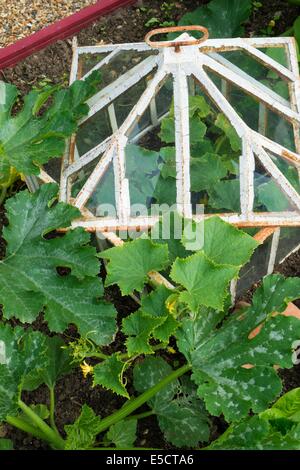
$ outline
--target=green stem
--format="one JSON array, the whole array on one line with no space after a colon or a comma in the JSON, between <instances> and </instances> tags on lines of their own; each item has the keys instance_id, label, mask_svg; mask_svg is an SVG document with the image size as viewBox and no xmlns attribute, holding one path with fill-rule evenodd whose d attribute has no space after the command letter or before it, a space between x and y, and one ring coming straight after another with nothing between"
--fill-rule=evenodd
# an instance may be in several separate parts
<instances>
[{"instance_id":1,"label":"green stem","mask_svg":"<svg viewBox=\"0 0 300 470\"><path fill-rule=\"evenodd\" d=\"M110 357L110 356L107 355L103 353L99 352L93 352L90 354L85 355L86 359L88 357L94 357L99 358L103 360L104 360Z\"/></svg>"},{"instance_id":2,"label":"green stem","mask_svg":"<svg viewBox=\"0 0 300 470\"><path fill-rule=\"evenodd\" d=\"M191 366L187 364L174 371L162 380L145 392L136 398L127 402L124 406L113 414L103 419L100 424L99 429L99 433L105 430L114 424L122 420L145 403L160 390L171 382L190 370Z\"/></svg>"},{"instance_id":3,"label":"green stem","mask_svg":"<svg viewBox=\"0 0 300 470\"><path fill-rule=\"evenodd\" d=\"M44 434L45 438L51 445L57 449L63 450L65 446L65 442L62 437L44 422L36 413L21 400L19 400L18 403L19 406L22 410L40 430Z\"/></svg>"},{"instance_id":4,"label":"green stem","mask_svg":"<svg viewBox=\"0 0 300 470\"><path fill-rule=\"evenodd\" d=\"M0 205L2 205L5 199L7 192L7 187L3 187L1 190L0 195Z\"/></svg>"},{"instance_id":5,"label":"green stem","mask_svg":"<svg viewBox=\"0 0 300 470\"><path fill-rule=\"evenodd\" d=\"M220 137L215 149L215 153L218 154L223 144L226 140L227 138L225 134L224 136Z\"/></svg>"},{"instance_id":6,"label":"green stem","mask_svg":"<svg viewBox=\"0 0 300 470\"><path fill-rule=\"evenodd\" d=\"M50 405L49 409L50 415L50 423L53 430L58 434L58 431L55 422L55 394L54 387L49 387L50 401Z\"/></svg>"},{"instance_id":7,"label":"green stem","mask_svg":"<svg viewBox=\"0 0 300 470\"><path fill-rule=\"evenodd\" d=\"M33 426L30 424L24 421L20 418L11 416L7 416L6 418L6 422L20 430L32 435L37 438L43 440L47 440L46 436L38 429Z\"/></svg>"},{"instance_id":8,"label":"green stem","mask_svg":"<svg viewBox=\"0 0 300 470\"><path fill-rule=\"evenodd\" d=\"M148 411L138 414L134 415L132 415L127 417L126 420L129 420L136 419L136 420L145 418L151 416L155 414L152 410Z\"/></svg>"},{"instance_id":9,"label":"green stem","mask_svg":"<svg viewBox=\"0 0 300 470\"><path fill-rule=\"evenodd\" d=\"M92 352L87 354L83 357L88 358L92 357L99 358L105 360L111 357L101 352ZM128 356L128 353L122 353L118 355L118 358L121 360L127 360L134 356ZM152 347L153 351L156 351L165 347L165 345L164 343L160 343L160 344L153 346Z\"/></svg>"}]
</instances>

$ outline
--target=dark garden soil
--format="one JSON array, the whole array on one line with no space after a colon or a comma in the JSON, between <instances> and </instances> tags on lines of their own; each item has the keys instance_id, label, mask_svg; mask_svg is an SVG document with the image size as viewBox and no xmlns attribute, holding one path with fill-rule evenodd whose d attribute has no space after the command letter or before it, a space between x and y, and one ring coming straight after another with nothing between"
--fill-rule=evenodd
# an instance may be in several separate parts
<instances>
[{"instance_id":1,"label":"dark garden soil","mask_svg":"<svg viewBox=\"0 0 300 470\"><path fill-rule=\"evenodd\" d=\"M194 0L174 1L175 6L169 18L159 9L163 2L146 0L142 3L146 10L142 10L135 6L123 9L98 21L78 35L79 45L91 45L102 41L108 43L129 42L142 41L148 29L144 24L152 17L177 21L184 13L208 2ZM59 429L63 434L65 425L73 422L77 418L84 403L92 407L97 414L104 417L119 409L124 400L98 386L92 389L90 377L84 379L80 370L76 368L71 374L60 380L56 388L56 422ZM46 78L55 83L63 82L67 83L72 53L71 46L71 39L59 42L28 58L11 69L7 69L2 72L4 80L16 84L23 94L28 92L33 85L37 85ZM274 35L278 35L286 30L300 13L300 8L288 6L284 0L265 0L262 7L254 13L246 26L247 36L261 35L277 11L282 13L274 28ZM167 449L172 447L165 441L154 416L139 421L136 445L141 446ZM15 449L47 449L47 445L7 425L3 425L0 429L0 437L7 437L13 439ZM115 304L119 314L119 321L138 307L130 297L122 297L117 288L108 288L106 292L106 298ZM287 276L300 276L300 252L290 256L277 270ZM280 373L284 383L284 392L300 385L300 365ZM28 403L48 403L48 393L46 387L42 386L38 390L24 395L24 400ZM214 418L212 437L216 438L227 428L222 418ZM107 352L122 349L124 342L122 334L118 333L116 340ZM77 338L76 328L70 327L63 337L68 341ZM179 354L169 355L162 353L171 364L182 362L182 358ZM47 327L40 316L32 327L48 333ZM0 234L2 230L2 226L6 224L5 211L0 206ZM5 241L0 237L0 259L5 255ZM252 289L244 299L248 300L251 296ZM131 383L129 375L128 380L130 393Z\"/></svg>"}]
</instances>

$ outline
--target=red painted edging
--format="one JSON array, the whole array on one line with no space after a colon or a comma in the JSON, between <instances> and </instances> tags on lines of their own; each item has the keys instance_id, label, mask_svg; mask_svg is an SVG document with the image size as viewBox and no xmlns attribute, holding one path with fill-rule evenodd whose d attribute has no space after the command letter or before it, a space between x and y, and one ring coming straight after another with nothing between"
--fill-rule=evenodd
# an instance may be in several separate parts
<instances>
[{"instance_id":1,"label":"red painted edging","mask_svg":"<svg viewBox=\"0 0 300 470\"><path fill-rule=\"evenodd\" d=\"M76 33L94 21L99 17L109 13L118 8L134 3L137 0L99 0L96 4L85 8L76 13L57 22L23 39L18 40L17 42L0 50L0 69L13 66L18 62L30 55L58 40L63 39Z\"/></svg>"}]
</instances>

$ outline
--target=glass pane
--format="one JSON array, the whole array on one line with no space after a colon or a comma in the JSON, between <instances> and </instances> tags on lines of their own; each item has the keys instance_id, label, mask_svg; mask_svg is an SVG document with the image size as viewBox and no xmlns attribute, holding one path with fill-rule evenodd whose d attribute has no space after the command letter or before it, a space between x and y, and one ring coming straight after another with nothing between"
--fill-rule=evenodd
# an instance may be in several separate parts
<instances>
[{"instance_id":1,"label":"glass pane","mask_svg":"<svg viewBox=\"0 0 300 470\"><path fill-rule=\"evenodd\" d=\"M129 186L131 209L132 216L145 215L151 213L151 207L155 212L154 204L167 204L170 206L176 203L176 182L175 149L174 112L171 103L170 85L173 80L169 77L163 82L159 88L158 94L153 98L150 104L142 115L133 124L127 134L128 138L128 143L125 149L126 167L126 176L129 181ZM158 114L157 109L158 97L160 97L160 108L166 111L162 114L170 113L161 120ZM149 125L149 116L151 116L150 124L145 134L145 119Z\"/></svg>"},{"instance_id":2,"label":"glass pane","mask_svg":"<svg viewBox=\"0 0 300 470\"><path fill-rule=\"evenodd\" d=\"M206 70L207 74L220 90L221 91L237 113L249 127L276 142L284 146L291 151L295 151L295 140L293 127L290 122L281 115L270 109L263 103L253 96L248 94L238 87L229 82L225 79L221 79L213 72Z\"/></svg>"},{"instance_id":3,"label":"glass pane","mask_svg":"<svg viewBox=\"0 0 300 470\"><path fill-rule=\"evenodd\" d=\"M300 242L300 227L291 227L287 228L280 228L280 235L277 253L276 258L276 264L281 263L290 253L299 248ZM295 266L295 272L298 268L298 266Z\"/></svg>"},{"instance_id":4,"label":"glass pane","mask_svg":"<svg viewBox=\"0 0 300 470\"><path fill-rule=\"evenodd\" d=\"M289 68L289 62L286 49L285 46L278 46L278 47L258 48L256 48L270 57L281 65L287 68Z\"/></svg>"},{"instance_id":5,"label":"glass pane","mask_svg":"<svg viewBox=\"0 0 300 470\"><path fill-rule=\"evenodd\" d=\"M101 217L115 217L116 212L115 195L115 188L113 166L112 161L98 183L94 191L85 206L95 215ZM87 180L102 157L102 155L97 158L85 166L71 177L72 181L71 197L75 198Z\"/></svg>"},{"instance_id":6,"label":"glass pane","mask_svg":"<svg viewBox=\"0 0 300 470\"><path fill-rule=\"evenodd\" d=\"M77 78L81 78L87 73L96 65L104 59L109 53L82 53L84 54L80 54L79 53Z\"/></svg>"},{"instance_id":7,"label":"glass pane","mask_svg":"<svg viewBox=\"0 0 300 470\"><path fill-rule=\"evenodd\" d=\"M130 50L128 51L121 51L115 56L111 59L109 63L104 65L99 69L101 73L101 81L98 88L100 90L104 88L108 85L112 83L131 69L137 65L149 56L154 55L158 53L156 50L146 51L143 52L134 50Z\"/></svg>"},{"instance_id":8,"label":"glass pane","mask_svg":"<svg viewBox=\"0 0 300 470\"><path fill-rule=\"evenodd\" d=\"M272 235L265 240L265 242L257 247L252 256L250 262L245 265L241 270L239 275L239 279L237 285L237 297L241 298L244 294L252 285L258 281L267 274L270 253L272 240Z\"/></svg>"},{"instance_id":9,"label":"glass pane","mask_svg":"<svg viewBox=\"0 0 300 470\"><path fill-rule=\"evenodd\" d=\"M114 164L110 163L106 171L97 185L96 188L87 203L86 206L95 216L99 217L103 217L116 218L115 186L114 177L113 165Z\"/></svg>"},{"instance_id":10,"label":"glass pane","mask_svg":"<svg viewBox=\"0 0 300 470\"><path fill-rule=\"evenodd\" d=\"M286 196L276 181L265 169L257 157L255 161L254 184L254 194L255 192L254 211L257 212L273 212L290 211L295 209Z\"/></svg>"},{"instance_id":11,"label":"glass pane","mask_svg":"<svg viewBox=\"0 0 300 470\"><path fill-rule=\"evenodd\" d=\"M112 134L112 129L109 118L108 107L105 107L96 113L81 124L77 132L76 139L76 144L79 156L83 156L87 152L99 144Z\"/></svg>"},{"instance_id":12,"label":"glass pane","mask_svg":"<svg viewBox=\"0 0 300 470\"><path fill-rule=\"evenodd\" d=\"M295 145L294 132L292 124L281 116L269 109L267 109L266 122L266 130L265 135L270 139L274 141L287 148L288 150L295 151Z\"/></svg>"},{"instance_id":13,"label":"glass pane","mask_svg":"<svg viewBox=\"0 0 300 470\"><path fill-rule=\"evenodd\" d=\"M54 158L50 160L49 161L49 162L43 165L44 170L57 182L59 183L60 182L61 170L61 163L62 159L60 158Z\"/></svg>"},{"instance_id":14,"label":"glass pane","mask_svg":"<svg viewBox=\"0 0 300 470\"><path fill-rule=\"evenodd\" d=\"M300 195L300 175L299 171L296 167L286 160L266 150L266 151L272 160L287 179L294 188Z\"/></svg>"},{"instance_id":15,"label":"glass pane","mask_svg":"<svg viewBox=\"0 0 300 470\"><path fill-rule=\"evenodd\" d=\"M120 126L125 120L129 113L132 109L137 103L140 97L145 90L147 86L147 79L146 77L140 81L117 98L113 101L118 126ZM140 127L144 129L146 127L150 124L151 117L150 116L150 112L144 114L143 118L140 123ZM152 77L152 75L148 78Z\"/></svg>"},{"instance_id":16,"label":"glass pane","mask_svg":"<svg viewBox=\"0 0 300 470\"><path fill-rule=\"evenodd\" d=\"M99 156L98 158L86 165L76 173L75 173L70 177L71 181L71 195L74 199L76 197L91 174L98 162L100 158Z\"/></svg>"},{"instance_id":17,"label":"glass pane","mask_svg":"<svg viewBox=\"0 0 300 470\"><path fill-rule=\"evenodd\" d=\"M268 67L257 61L257 59L249 54L245 52L240 50L241 51L225 51L218 54L227 60L242 71L246 73L257 81L287 100L289 100L289 90L287 81L283 80L279 74Z\"/></svg>"},{"instance_id":18,"label":"glass pane","mask_svg":"<svg viewBox=\"0 0 300 470\"><path fill-rule=\"evenodd\" d=\"M234 128L224 114L201 89L197 82L190 78L189 85L189 110L191 163L190 167L191 183L191 197L193 213L197 213L197 205L204 205L205 213L240 212L239 158L241 154L242 143Z\"/></svg>"},{"instance_id":19,"label":"glass pane","mask_svg":"<svg viewBox=\"0 0 300 470\"><path fill-rule=\"evenodd\" d=\"M172 77L168 77L168 78L164 84L160 89L157 94L155 100L157 114L158 118L163 116L169 111L173 98L173 79Z\"/></svg>"}]
</instances>

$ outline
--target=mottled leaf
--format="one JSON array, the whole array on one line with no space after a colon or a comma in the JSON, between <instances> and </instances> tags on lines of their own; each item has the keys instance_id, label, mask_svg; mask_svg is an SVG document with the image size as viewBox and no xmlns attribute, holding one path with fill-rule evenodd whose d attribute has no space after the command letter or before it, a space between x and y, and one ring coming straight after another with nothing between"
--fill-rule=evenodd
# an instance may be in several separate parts
<instances>
[{"instance_id":1,"label":"mottled leaf","mask_svg":"<svg viewBox=\"0 0 300 470\"><path fill-rule=\"evenodd\" d=\"M208 447L205 449L212 450L300 450L300 425L293 426L287 433L283 434L277 431L268 421L257 416L249 417L241 422L232 424L221 436Z\"/></svg>"},{"instance_id":2,"label":"mottled leaf","mask_svg":"<svg viewBox=\"0 0 300 470\"><path fill-rule=\"evenodd\" d=\"M45 383L49 388L53 388L58 380L64 375L68 373L72 370L72 357L69 349L65 347L65 342L60 338L56 336L52 337L47 337L46 339L48 363L48 367L39 374L28 374L24 383L24 388L27 390L33 390L43 383Z\"/></svg>"},{"instance_id":3,"label":"mottled leaf","mask_svg":"<svg viewBox=\"0 0 300 470\"><path fill-rule=\"evenodd\" d=\"M148 404L156 414L158 419L159 425L167 440L176 446L193 446L197 445L199 441L207 441L209 436L208 416L205 410L202 402L198 399L193 386L189 380L181 382L178 380L172 382L162 389L152 398L148 402ZM147 357L142 364L137 364L134 368L134 385L137 391L141 393L147 390L172 372L172 368L160 357Z\"/></svg>"},{"instance_id":4,"label":"mottled leaf","mask_svg":"<svg viewBox=\"0 0 300 470\"><path fill-rule=\"evenodd\" d=\"M19 327L13 328L8 325L0 324L0 420L4 420L8 414L16 414L18 406L19 391L22 389L24 380L28 374L39 374L47 368L48 364L46 338L42 333L29 330L26 331Z\"/></svg>"},{"instance_id":5,"label":"mottled leaf","mask_svg":"<svg viewBox=\"0 0 300 470\"><path fill-rule=\"evenodd\" d=\"M3 235L7 243L6 256L0 263L0 302L3 306L4 317L8 319L15 317L24 322L31 323L44 308L49 327L52 331L63 332L70 323L75 324L82 336L88 335L98 344L106 344L111 342L116 327L115 322L116 313L114 307L102 301L103 287L98 277L99 267L95 248L88 246L90 236L81 228L69 232L62 237L47 239L44 235L58 228L69 226L73 218L78 217L79 213L77 209L63 203L54 204L58 187L53 184L43 185L34 195L24 190L6 202L6 206L9 223L3 230ZM63 267L71 271L62 277L57 270Z\"/></svg>"},{"instance_id":6,"label":"mottled leaf","mask_svg":"<svg viewBox=\"0 0 300 470\"><path fill-rule=\"evenodd\" d=\"M133 370L133 374L134 388L141 394L158 383L172 372L172 367L160 357L147 356L142 363L136 363ZM178 380L174 380L164 387L146 403L157 412L163 403L169 403L173 398L179 386Z\"/></svg>"},{"instance_id":7,"label":"mottled leaf","mask_svg":"<svg viewBox=\"0 0 300 470\"><path fill-rule=\"evenodd\" d=\"M192 324L192 320L185 320L177 332L178 346L180 350L193 365L193 380L199 385L198 390L199 396L203 398L210 413L217 416L223 413L227 421L238 420L245 416L251 408L254 412L260 412L267 408L268 404L275 399L281 390L281 382L273 367L276 363L281 367L289 368L293 366L292 358L293 344L300 336L300 322L297 318L280 315L274 317L270 315L270 305L260 302L259 309L250 306L246 312L232 314L218 329L216 323L211 314L206 321L204 312L193 321L199 325ZM277 305L284 303L285 292L283 290L277 294ZM265 321L260 332L254 337L250 336L255 327ZM295 295L299 296L299 288L294 285ZM267 287L269 283L267 277L262 286L262 292L265 281ZM249 364L254 366L250 368L244 368ZM290 285L290 296L293 289ZM203 327L203 320L207 322ZM208 332L211 325L212 331Z\"/></svg>"}]
</instances>

